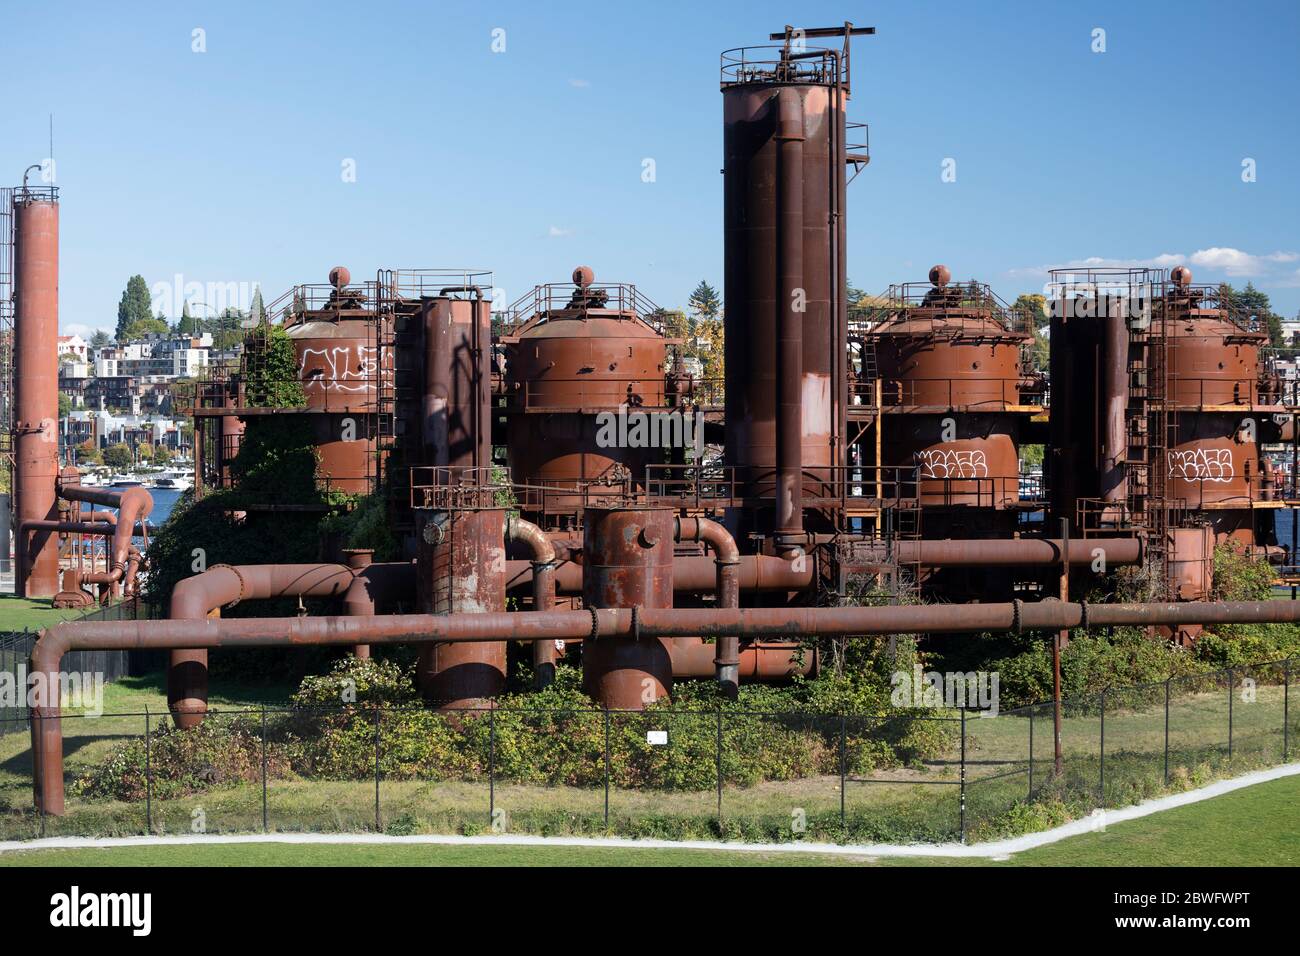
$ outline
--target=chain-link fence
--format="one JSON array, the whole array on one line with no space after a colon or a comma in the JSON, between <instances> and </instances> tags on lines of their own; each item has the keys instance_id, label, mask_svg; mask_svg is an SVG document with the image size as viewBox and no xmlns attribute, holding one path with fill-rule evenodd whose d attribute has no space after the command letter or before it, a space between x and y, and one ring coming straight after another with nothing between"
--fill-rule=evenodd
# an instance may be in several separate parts
<instances>
[{"instance_id":1,"label":"chain-link fence","mask_svg":"<svg viewBox=\"0 0 1300 956\"><path fill-rule=\"evenodd\" d=\"M1122 688L1063 702L1058 723L1051 702L1002 712L912 709L876 715L751 710L729 704L715 710L654 709L631 712L586 708L551 710L504 707L449 711L403 706L273 707L211 712L198 730L178 733L165 713L66 714L62 719L68 812L55 818L32 809L30 734L0 736L0 839L152 833L312 832L593 834L667 838L919 843L980 840L1027 831L1288 760L1299 724L1289 702L1293 661L1279 661ZM5 716L12 730L30 730L30 716Z\"/></svg>"}]
</instances>

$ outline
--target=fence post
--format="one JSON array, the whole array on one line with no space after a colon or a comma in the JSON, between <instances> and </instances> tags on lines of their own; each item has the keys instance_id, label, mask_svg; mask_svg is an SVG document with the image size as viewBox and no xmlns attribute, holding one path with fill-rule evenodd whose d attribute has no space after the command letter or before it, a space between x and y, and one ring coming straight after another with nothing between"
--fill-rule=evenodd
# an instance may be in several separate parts
<instances>
[{"instance_id":1,"label":"fence post","mask_svg":"<svg viewBox=\"0 0 1300 956\"><path fill-rule=\"evenodd\" d=\"M966 724L966 710L964 705L960 712L960 732L961 736L959 782L959 832L960 842L965 844L966 840L966 749L967 745Z\"/></svg>"},{"instance_id":2,"label":"fence post","mask_svg":"<svg viewBox=\"0 0 1300 956\"><path fill-rule=\"evenodd\" d=\"M375 794L375 833L381 832L380 797L380 709L377 703L374 709L374 772Z\"/></svg>"},{"instance_id":3,"label":"fence post","mask_svg":"<svg viewBox=\"0 0 1300 956\"><path fill-rule=\"evenodd\" d=\"M1228 678L1228 757L1231 762L1233 755L1233 744L1234 714L1233 701L1235 685L1235 677L1233 668L1228 668L1227 672Z\"/></svg>"},{"instance_id":4,"label":"fence post","mask_svg":"<svg viewBox=\"0 0 1300 956\"><path fill-rule=\"evenodd\" d=\"M146 834L152 834L152 779L151 756L151 716L147 703L145 709L145 733L146 755Z\"/></svg>"},{"instance_id":5,"label":"fence post","mask_svg":"<svg viewBox=\"0 0 1300 956\"><path fill-rule=\"evenodd\" d=\"M489 827L495 822L495 757L496 731L495 706L489 709Z\"/></svg>"},{"instance_id":6,"label":"fence post","mask_svg":"<svg viewBox=\"0 0 1300 956\"><path fill-rule=\"evenodd\" d=\"M1169 749L1170 709L1170 693L1172 677L1165 681L1164 728L1164 782L1167 787L1169 783Z\"/></svg>"},{"instance_id":7,"label":"fence post","mask_svg":"<svg viewBox=\"0 0 1300 956\"><path fill-rule=\"evenodd\" d=\"M847 829L846 816L846 781L847 769L846 752L847 722L845 713L842 709L840 718L839 763L840 785L840 805L841 827L842 833L846 833Z\"/></svg>"},{"instance_id":8,"label":"fence post","mask_svg":"<svg viewBox=\"0 0 1300 956\"><path fill-rule=\"evenodd\" d=\"M1283 762L1287 762L1289 755L1289 675L1290 657L1284 663L1284 733Z\"/></svg>"},{"instance_id":9,"label":"fence post","mask_svg":"<svg viewBox=\"0 0 1300 956\"><path fill-rule=\"evenodd\" d=\"M268 819L267 784L268 773L267 754L267 712L265 702L262 706L261 721L261 773L262 795L262 829L264 833L268 830Z\"/></svg>"},{"instance_id":10,"label":"fence post","mask_svg":"<svg viewBox=\"0 0 1300 956\"><path fill-rule=\"evenodd\" d=\"M1029 730L1028 753L1028 799L1032 800L1033 794L1033 773L1034 751L1034 708L1032 703L1029 708Z\"/></svg>"},{"instance_id":11,"label":"fence post","mask_svg":"<svg viewBox=\"0 0 1300 956\"><path fill-rule=\"evenodd\" d=\"M721 837L722 830L723 771L722 766L723 720L722 709L719 703L716 713L716 739L715 743L717 799L717 816L718 832Z\"/></svg>"},{"instance_id":12,"label":"fence post","mask_svg":"<svg viewBox=\"0 0 1300 956\"><path fill-rule=\"evenodd\" d=\"M1103 688L1100 694L1100 741L1099 780L1100 784L1099 801L1100 806L1105 807L1105 765L1105 716L1106 692Z\"/></svg>"},{"instance_id":13,"label":"fence post","mask_svg":"<svg viewBox=\"0 0 1300 956\"><path fill-rule=\"evenodd\" d=\"M604 711L604 823L607 831L609 826L609 799L611 766L610 743L610 713L607 707Z\"/></svg>"}]
</instances>

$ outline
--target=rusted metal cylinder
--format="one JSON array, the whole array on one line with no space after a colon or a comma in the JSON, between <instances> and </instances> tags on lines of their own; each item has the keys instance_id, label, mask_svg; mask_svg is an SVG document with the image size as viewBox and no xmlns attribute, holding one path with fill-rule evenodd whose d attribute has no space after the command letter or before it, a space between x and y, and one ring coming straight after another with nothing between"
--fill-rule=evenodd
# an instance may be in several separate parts
<instances>
[{"instance_id":1,"label":"rusted metal cylinder","mask_svg":"<svg viewBox=\"0 0 1300 956\"><path fill-rule=\"evenodd\" d=\"M533 610L538 611L551 611L555 605L555 549L550 539L542 529L534 523L512 516L506 520L506 541L523 543L532 551L533 599ZM554 682L557 661L562 651L563 643L540 641L534 643L532 653L535 689L542 689Z\"/></svg>"},{"instance_id":2,"label":"rusted metal cylinder","mask_svg":"<svg viewBox=\"0 0 1300 956\"><path fill-rule=\"evenodd\" d=\"M346 552L346 559L349 568L354 571L355 575L344 596L345 611L350 615L363 616L373 616L375 612L375 600L366 587L366 580L363 576L364 571L372 566L374 553L372 549L351 549ZM369 644L358 644L353 647L353 657L363 660L371 658L371 650Z\"/></svg>"},{"instance_id":3,"label":"rusted metal cylinder","mask_svg":"<svg viewBox=\"0 0 1300 956\"><path fill-rule=\"evenodd\" d=\"M506 598L505 513L503 509L463 510L450 511L423 509L416 512L419 544L417 594L421 610L437 615L504 612ZM444 709L476 707L500 694L506 686L507 649L505 641L482 643L438 643L421 647L417 663L417 682L425 699Z\"/></svg>"},{"instance_id":4,"label":"rusted metal cylinder","mask_svg":"<svg viewBox=\"0 0 1300 956\"><path fill-rule=\"evenodd\" d=\"M754 644L739 651L737 661L737 677L748 682L771 683L785 681L797 676L817 676L819 660L818 649L788 642L764 642ZM712 644L699 639L682 638L670 642L674 679L700 679L716 675L718 647L726 638L719 638Z\"/></svg>"},{"instance_id":5,"label":"rusted metal cylinder","mask_svg":"<svg viewBox=\"0 0 1300 956\"><path fill-rule=\"evenodd\" d=\"M477 290L475 298L428 297L420 300L425 353L422 422L423 463L430 466L485 467L491 463L490 421L491 337L490 303L483 301Z\"/></svg>"},{"instance_id":6,"label":"rusted metal cylinder","mask_svg":"<svg viewBox=\"0 0 1300 956\"><path fill-rule=\"evenodd\" d=\"M798 92L784 87L777 95L778 189L777 292L777 359L776 394L777 412L776 455L777 459L776 528L778 535L799 534L803 529L802 485L803 365L803 335L802 322L806 293L804 278L803 235L803 147L805 138L802 105Z\"/></svg>"},{"instance_id":7,"label":"rusted metal cylinder","mask_svg":"<svg viewBox=\"0 0 1300 956\"><path fill-rule=\"evenodd\" d=\"M716 565L716 598L719 608L738 608L740 592L739 577L740 555L735 539L724 526L708 518L676 518L676 540L704 542L714 551ZM732 700L738 695L740 659L739 636L728 636L717 641L715 660L716 676L720 693Z\"/></svg>"},{"instance_id":8,"label":"rusted metal cylinder","mask_svg":"<svg viewBox=\"0 0 1300 956\"><path fill-rule=\"evenodd\" d=\"M605 509L589 508L584 511L584 565L583 602L588 608L671 608L673 599L673 560L674 516L670 510L638 508ZM607 708L635 710L672 695L672 666L670 654L663 641L634 634L586 641L583 646L583 682L585 691Z\"/></svg>"},{"instance_id":9,"label":"rusted metal cylinder","mask_svg":"<svg viewBox=\"0 0 1300 956\"><path fill-rule=\"evenodd\" d=\"M1128 456L1127 413L1129 394L1129 332L1126 311L1121 302L1112 303L1104 320L1102 400L1103 427L1102 431L1101 496L1104 501L1120 504L1127 500L1126 460Z\"/></svg>"},{"instance_id":10,"label":"rusted metal cylinder","mask_svg":"<svg viewBox=\"0 0 1300 956\"><path fill-rule=\"evenodd\" d=\"M781 317L793 303L777 299L790 291L782 281L779 248L782 238L781 217L795 212L781 202L795 179L790 164L798 153L802 167L802 311L800 315L799 462L805 473L835 463L832 437L844 402L834 381L837 358L846 350L844 326L834 316L845 277L838 269L834 230L843 228L843 218L833 214L844 179L845 94L834 82L785 82L773 69L771 74L723 78L725 295L726 459L757 494L774 495L777 468L778 402L784 402L787 389L778 387L778 378L789 369L779 343ZM797 100L802 112L803 142L778 137L781 98Z\"/></svg>"},{"instance_id":11,"label":"rusted metal cylinder","mask_svg":"<svg viewBox=\"0 0 1300 956\"><path fill-rule=\"evenodd\" d=\"M38 194L18 193L14 200L14 385L16 391L14 409L14 462L13 491L16 522L56 519L56 482L58 474L58 331L59 205L48 190ZM16 545L26 551L19 558L15 592L26 597L51 597L58 589L58 547L56 535L43 530Z\"/></svg>"},{"instance_id":12,"label":"rusted metal cylinder","mask_svg":"<svg viewBox=\"0 0 1300 956\"><path fill-rule=\"evenodd\" d=\"M169 621L200 621L210 617L219 618L221 607L242 601L287 596L307 596L320 597L346 594L355 573L346 566L335 564L269 565L222 565L218 564L197 575L180 581L173 590L169 610ZM206 713L208 693L208 652L206 648L180 646L171 649L167 679L168 702L174 722L183 729L198 726Z\"/></svg>"}]
</instances>

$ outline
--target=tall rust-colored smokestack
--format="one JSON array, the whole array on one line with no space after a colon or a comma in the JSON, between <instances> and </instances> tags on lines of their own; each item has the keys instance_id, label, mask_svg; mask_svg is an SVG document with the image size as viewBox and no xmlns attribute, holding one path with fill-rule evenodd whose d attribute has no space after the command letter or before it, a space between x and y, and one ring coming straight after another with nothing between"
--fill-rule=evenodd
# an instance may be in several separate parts
<instances>
[{"instance_id":1,"label":"tall rust-colored smokestack","mask_svg":"<svg viewBox=\"0 0 1300 956\"><path fill-rule=\"evenodd\" d=\"M58 475L58 239L59 209L55 187L23 188L14 192L15 401L14 424L14 508L16 522L57 519L56 483ZM57 533L39 529L25 541L21 535L16 547L26 547L14 591L25 597L50 597L58 591Z\"/></svg>"}]
</instances>

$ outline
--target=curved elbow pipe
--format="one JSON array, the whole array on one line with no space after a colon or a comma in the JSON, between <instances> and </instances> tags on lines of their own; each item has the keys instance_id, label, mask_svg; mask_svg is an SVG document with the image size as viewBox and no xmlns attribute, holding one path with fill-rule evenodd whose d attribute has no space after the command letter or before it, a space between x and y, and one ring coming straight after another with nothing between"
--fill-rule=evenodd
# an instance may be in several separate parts
<instances>
[{"instance_id":1,"label":"curved elbow pipe","mask_svg":"<svg viewBox=\"0 0 1300 956\"><path fill-rule=\"evenodd\" d=\"M724 526L710 519L678 517L676 521L675 536L677 541L702 542L714 552L716 567L716 595L719 608L739 609L740 584L739 580L740 558L739 550L734 538ZM716 656L714 661L720 693L731 700L738 696L740 653L738 635L729 635L718 639L715 646Z\"/></svg>"},{"instance_id":2,"label":"curved elbow pipe","mask_svg":"<svg viewBox=\"0 0 1300 956\"><path fill-rule=\"evenodd\" d=\"M313 597L343 595L350 589L355 571L341 564L304 564L300 565L214 565L198 575L180 581L173 590L169 612L170 620L202 620L222 607L243 601L279 597ZM171 651L168 672L168 704L177 726L184 728L198 726L206 712L208 693L208 653L206 649L175 648Z\"/></svg>"},{"instance_id":3,"label":"curved elbow pipe","mask_svg":"<svg viewBox=\"0 0 1300 956\"><path fill-rule=\"evenodd\" d=\"M556 589L555 585L556 553L554 545L548 535L534 523L512 516L506 522L505 541L523 544L530 548L532 555L532 591L534 611L550 611L554 609ZM554 681L555 671L560 649L554 641L538 641L533 644L534 685L537 690L548 686Z\"/></svg>"}]
</instances>

